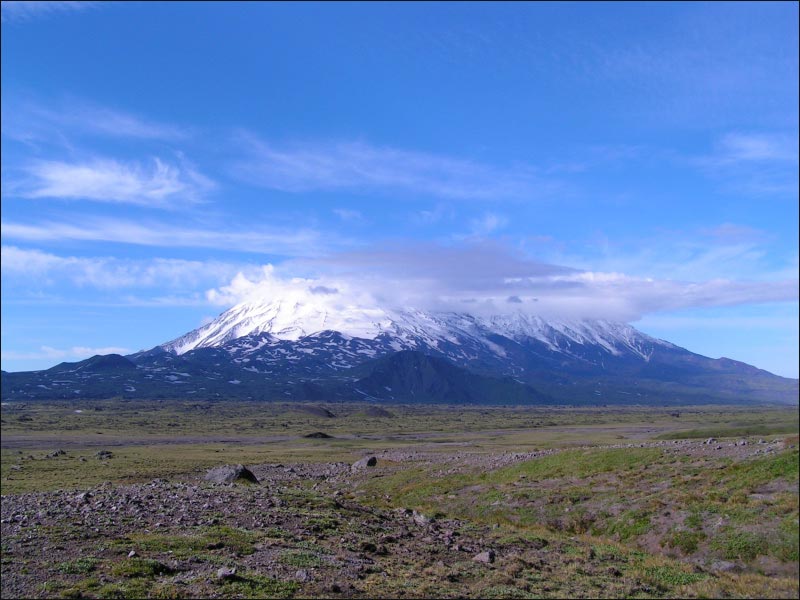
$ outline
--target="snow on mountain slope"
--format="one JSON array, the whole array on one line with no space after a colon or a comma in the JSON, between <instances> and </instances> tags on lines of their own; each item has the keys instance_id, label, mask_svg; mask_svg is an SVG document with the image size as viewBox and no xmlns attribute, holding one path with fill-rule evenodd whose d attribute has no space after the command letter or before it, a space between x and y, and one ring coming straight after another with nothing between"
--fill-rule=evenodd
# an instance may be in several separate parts
<instances>
[{"instance_id":1,"label":"snow on mountain slope","mask_svg":"<svg viewBox=\"0 0 800 600\"><path fill-rule=\"evenodd\" d=\"M242 303L226 311L211 322L177 339L162 345L163 349L179 354L201 347L213 347L252 334L269 334L277 340L295 340L321 331L332 330L353 337L372 339L391 326L393 322L386 312L379 308L342 307L334 310L323 304L304 303L296 299L289 298L266 302Z\"/></svg>"},{"instance_id":2,"label":"snow on mountain slope","mask_svg":"<svg viewBox=\"0 0 800 600\"><path fill-rule=\"evenodd\" d=\"M242 303L226 311L213 321L161 346L165 350L179 355L198 348L223 346L241 338L258 338L239 350L247 353L282 340L297 341L324 331L337 331L347 338L374 340L379 337L393 350L427 348L449 354L457 353L460 346L478 347L502 357L505 353L503 346L490 338L498 335L519 342L532 339L542 343L552 352L573 355L582 348L597 347L614 356L629 353L648 361L654 345L672 345L649 337L627 324L600 320L560 321L522 313L482 317L461 313L439 313L413 309L393 309L378 307L335 306L327 300L308 301L308 297L290 298Z\"/></svg>"}]
</instances>

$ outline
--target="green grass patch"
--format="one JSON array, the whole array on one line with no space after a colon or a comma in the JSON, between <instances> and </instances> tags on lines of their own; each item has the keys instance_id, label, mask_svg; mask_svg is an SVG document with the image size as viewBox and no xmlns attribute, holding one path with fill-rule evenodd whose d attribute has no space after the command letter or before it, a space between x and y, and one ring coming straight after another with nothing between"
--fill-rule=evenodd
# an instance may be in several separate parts
<instances>
[{"instance_id":1,"label":"green grass patch","mask_svg":"<svg viewBox=\"0 0 800 600\"><path fill-rule=\"evenodd\" d=\"M266 576L255 574L248 574L244 576L238 576L225 582L219 587L223 597L266 598L291 598L300 588L299 583L292 581L282 581Z\"/></svg>"},{"instance_id":2,"label":"green grass patch","mask_svg":"<svg viewBox=\"0 0 800 600\"><path fill-rule=\"evenodd\" d=\"M772 482L777 479L785 479L789 481L797 481L800 468L798 460L798 448L788 451L777 453L771 456L755 459L735 464L718 473L717 479L733 490L745 489L753 490L762 485Z\"/></svg>"},{"instance_id":3,"label":"green grass patch","mask_svg":"<svg viewBox=\"0 0 800 600\"><path fill-rule=\"evenodd\" d=\"M98 559L91 557L84 557L74 560L60 563L55 567L60 573L69 574L85 574L95 570L100 561Z\"/></svg>"},{"instance_id":4,"label":"green grass patch","mask_svg":"<svg viewBox=\"0 0 800 600\"><path fill-rule=\"evenodd\" d=\"M710 428L693 429L689 430L670 432L658 435L655 439L667 440L676 439L693 439L734 437L763 436L792 433L798 432L799 427L797 419L793 422L778 422L766 424L758 424L742 426L725 426Z\"/></svg>"},{"instance_id":5,"label":"green grass patch","mask_svg":"<svg viewBox=\"0 0 800 600\"><path fill-rule=\"evenodd\" d=\"M734 531L729 529L723 532L711 540L710 544L711 548L720 552L725 559L737 559L748 561L755 559L757 556L767 554L769 549L769 541L764 535L745 531Z\"/></svg>"},{"instance_id":6,"label":"green grass patch","mask_svg":"<svg viewBox=\"0 0 800 600\"><path fill-rule=\"evenodd\" d=\"M279 559L280 563L294 567L311 568L323 566L323 561L321 557L316 554L309 552L294 550L289 550L281 553Z\"/></svg>"},{"instance_id":7,"label":"green grass patch","mask_svg":"<svg viewBox=\"0 0 800 600\"><path fill-rule=\"evenodd\" d=\"M179 534L167 533L150 533L132 534L111 543L119 549L133 549L140 552L170 553L177 558L188 558L211 549L225 549L230 552L242 555L247 555L255 552L255 544L265 537L265 533L224 526L214 526L194 529L188 532Z\"/></svg>"},{"instance_id":8,"label":"green grass patch","mask_svg":"<svg viewBox=\"0 0 800 600\"><path fill-rule=\"evenodd\" d=\"M116 576L131 578L141 578L154 577L172 573L173 569L156 560L136 557L116 563L111 569L111 573Z\"/></svg>"},{"instance_id":9,"label":"green grass patch","mask_svg":"<svg viewBox=\"0 0 800 600\"><path fill-rule=\"evenodd\" d=\"M706 537L705 533L698 531L692 531L681 530L672 532L664 541L667 547L679 549L685 555L692 554L698 550L700 544Z\"/></svg>"},{"instance_id":10,"label":"green grass patch","mask_svg":"<svg viewBox=\"0 0 800 600\"><path fill-rule=\"evenodd\" d=\"M148 597L153 582L143 579L134 579L129 581L118 583L110 583L102 586L93 594L100 598L115 600L138 600Z\"/></svg>"},{"instance_id":11,"label":"green grass patch","mask_svg":"<svg viewBox=\"0 0 800 600\"><path fill-rule=\"evenodd\" d=\"M687 566L670 564L668 565L656 565L644 567L641 571L644 579L654 585L656 585L665 590L669 590L678 586L693 584L705 579L709 576L704 573L700 573L690 572Z\"/></svg>"}]
</instances>

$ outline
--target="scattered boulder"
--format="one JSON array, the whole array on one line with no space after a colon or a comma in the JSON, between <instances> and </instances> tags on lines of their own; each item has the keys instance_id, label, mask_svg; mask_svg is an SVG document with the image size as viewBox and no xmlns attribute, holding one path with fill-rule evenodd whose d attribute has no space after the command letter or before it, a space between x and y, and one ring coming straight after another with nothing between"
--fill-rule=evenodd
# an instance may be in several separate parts
<instances>
[{"instance_id":1,"label":"scattered boulder","mask_svg":"<svg viewBox=\"0 0 800 600\"><path fill-rule=\"evenodd\" d=\"M482 563L486 564L490 564L495 561L496 555L493 550L489 550L482 552L473 557L473 561Z\"/></svg>"},{"instance_id":2,"label":"scattered boulder","mask_svg":"<svg viewBox=\"0 0 800 600\"><path fill-rule=\"evenodd\" d=\"M351 471L356 471L364 469L368 467L375 467L377 463L377 459L374 455L369 457L365 457L355 462L351 467Z\"/></svg>"},{"instance_id":3,"label":"scattered boulder","mask_svg":"<svg viewBox=\"0 0 800 600\"><path fill-rule=\"evenodd\" d=\"M104 460L109 459L113 457L113 453L110 451L105 450L101 450L96 453L95 456L98 460Z\"/></svg>"},{"instance_id":4,"label":"scattered boulder","mask_svg":"<svg viewBox=\"0 0 800 600\"><path fill-rule=\"evenodd\" d=\"M308 581L309 577L308 572L304 569L299 569L295 574L295 580L302 583Z\"/></svg>"},{"instance_id":5,"label":"scattered boulder","mask_svg":"<svg viewBox=\"0 0 800 600\"><path fill-rule=\"evenodd\" d=\"M242 465L238 464L236 465L226 465L210 469L205 476L205 480L221 484L232 483L236 481L242 480L257 484L260 482L251 471Z\"/></svg>"},{"instance_id":6,"label":"scattered boulder","mask_svg":"<svg viewBox=\"0 0 800 600\"><path fill-rule=\"evenodd\" d=\"M66 453L64 450L58 449L46 455L46 458L54 458L60 456L66 455Z\"/></svg>"},{"instance_id":7,"label":"scattered boulder","mask_svg":"<svg viewBox=\"0 0 800 600\"><path fill-rule=\"evenodd\" d=\"M715 441L716 443L716 438L710 437L704 443L704 444L709 445L714 443Z\"/></svg>"},{"instance_id":8,"label":"scattered boulder","mask_svg":"<svg viewBox=\"0 0 800 600\"><path fill-rule=\"evenodd\" d=\"M222 579L222 580L235 578L236 574L236 567L222 567L217 570L216 575L218 579Z\"/></svg>"},{"instance_id":9,"label":"scattered boulder","mask_svg":"<svg viewBox=\"0 0 800 600\"><path fill-rule=\"evenodd\" d=\"M425 515L414 510L411 515L413 520L417 525L421 526L425 526L429 524L432 519Z\"/></svg>"},{"instance_id":10,"label":"scattered boulder","mask_svg":"<svg viewBox=\"0 0 800 600\"><path fill-rule=\"evenodd\" d=\"M317 431L318 432L311 433L304 436L305 438L318 439L331 439L334 437L330 435L323 432Z\"/></svg>"},{"instance_id":11,"label":"scattered boulder","mask_svg":"<svg viewBox=\"0 0 800 600\"><path fill-rule=\"evenodd\" d=\"M732 562L721 560L715 560L711 565L711 570L721 572L739 572L743 569L736 564Z\"/></svg>"}]
</instances>

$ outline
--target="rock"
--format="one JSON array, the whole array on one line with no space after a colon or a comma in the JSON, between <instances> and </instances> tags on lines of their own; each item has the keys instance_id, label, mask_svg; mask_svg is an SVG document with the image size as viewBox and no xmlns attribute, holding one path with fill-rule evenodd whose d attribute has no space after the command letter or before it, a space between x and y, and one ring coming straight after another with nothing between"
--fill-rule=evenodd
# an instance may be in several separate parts
<instances>
[{"instance_id":1,"label":"rock","mask_svg":"<svg viewBox=\"0 0 800 600\"><path fill-rule=\"evenodd\" d=\"M309 578L307 570L301 569L295 573L295 580L302 583L308 581Z\"/></svg>"},{"instance_id":2,"label":"rock","mask_svg":"<svg viewBox=\"0 0 800 600\"><path fill-rule=\"evenodd\" d=\"M704 443L704 444L709 445L717 441L716 440L716 439L712 437L710 438L708 438Z\"/></svg>"},{"instance_id":3,"label":"rock","mask_svg":"<svg viewBox=\"0 0 800 600\"><path fill-rule=\"evenodd\" d=\"M128 554L128 558L133 558L138 556L138 555L135 550L131 550Z\"/></svg>"},{"instance_id":4,"label":"rock","mask_svg":"<svg viewBox=\"0 0 800 600\"><path fill-rule=\"evenodd\" d=\"M95 456L97 459L102 460L109 459L113 457L113 453L110 451L105 450L101 450L96 453Z\"/></svg>"},{"instance_id":5,"label":"rock","mask_svg":"<svg viewBox=\"0 0 800 600\"><path fill-rule=\"evenodd\" d=\"M236 574L236 567L222 567L217 570L216 575L218 579L231 579L235 578Z\"/></svg>"},{"instance_id":6,"label":"rock","mask_svg":"<svg viewBox=\"0 0 800 600\"><path fill-rule=\"evenodd\" d=\"M317 431L318 432L311 433L304 436L305 438L318 439L331 439L334 437L330 435L323 432Z\"/></svg>"},{"instance_id":7,"label":"rock","mask_svg":"<svg viewBox=\"0 0 800 600\"><path fill-rule=\"evenodd\" d=\"M239 464L235 465L229 465L213 468L206 473L205 480L221 484L228 483L232 483L236 481L243 480L258 484L259 482L255 475L248 469L242 465Z\"/></svg>"},{"instance_id":8,"label":"rock","mask_svg":"<svg viewBox=\"0 0 800 600\"><path fill-rule=\"evenodd\" d=\"M488 564L492 564L495 560L496 555L493 550L489 550L480 553L473 557L473 561Z\"/></svg>"},{"instance_id":9,"label":"rock","mask_svg":"<svg viewBox=\"0 0 800 600\"><path fill-rule=\"evenodd\" d=\"M735 572L742 571L740 567L734 563L728 561L720 560L716 560L711 565L711 570L715 571L724 572Z\"/></svg>"},{"instance_id":10,"label":"rock","mask_svg":"<svg viewBox=\"0 0 800 600\"><path fill-rule=\"evenodd\" d=\"M356 471L364 469L368 467L372 467L376 466L377 462L377 458L374 456L370 456L361 459L355 462L351 467L351 471Z\"/></svg>"},{"instance_id":11,"label":"rock","mask_svg":"<svg viewBox=\"0 0 800 600\"><path fill-rule=\"evenodd\" d=\"M428 525L431 521L431 519L423 514L418 512L415 509L412 513L412 518L415 523L420 526L424 526Z\"/></svg>"},{"instance_id":12,"label":"rock","mask_svg":"<svg viewBox=\"0 0 800 600\"><path fill-rule=\"evenodd\" d=\"M66 452L60 449L58 449L46 455L46 458L54 458L60 456L66 455Z\"/></svg>"}]
</instances>

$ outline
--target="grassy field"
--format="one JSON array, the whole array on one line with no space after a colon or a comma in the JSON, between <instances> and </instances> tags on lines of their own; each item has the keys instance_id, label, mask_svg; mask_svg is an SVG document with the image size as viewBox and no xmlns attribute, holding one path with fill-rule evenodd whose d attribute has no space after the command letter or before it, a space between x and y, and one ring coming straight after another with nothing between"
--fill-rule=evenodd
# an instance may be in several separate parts
<instances>
[{"instance_id":1,"label":"grassy field","mask_svg":"<svg viewBox=\"0 0 800 600\"><path fill-rule=\"evenodd\" d=\"M524 452L539 449L638 442L648 440L784 434L798 431L797 412L786 408L750 410L740 407L691 407L660 409L627 407L603 408L456 408L394 406L384 408L391 416L370 416L368 405L305 405L250 403L138 402L13 403L2 407L0 480L5 493L79 488L105 481L127 483L199 471L221 462L261 463L288 462L352 461L366 451L387 448L421 448L442 453ZM114 452L114 462L94 460L94 454L102 449ZM308 439L303 436L320 431L333 439ZM45 459L49 452L64 449L67 455ZM335 417L314 415L308 411L327 411Z\"/></svg>"},{"instance_id":2,"label":"grassy field","mask_svg":"<svg viewBox=\"0 0 800 600\"><path fill-rule=\"evenodd\" d=\"M88 403L27 403L2 406L2 494L9 495L67 490L127 490L129 485L160 479L195 486L205 469L222 464L271 465L321 465L352 462L371 452L380 457L377 469L322 478L298 476L262 492L239 487L225 490L231 505L216 515L219 523L185 530L99 530L100 551L67 560L23 559L3 545L3 575L25 583L25 572L49 574L38 594L56 597L183 597L199 594L221 597L396 596L549 597L796 597L798 577L798 488L797 411L785 408L699 407L500 408L387 406L381 411L366 405L267 405L254 403L110 402ZM373 542L382 538L402 540L406 526L394 522L412 511L461 535L497 549L498 561L487 568L445 545L437 551L438 537L398 541L404 549L382 554ZM248 521L232 507L262 494L280 519L268 527ZM80 531L63 526L37 529L45 544L88 543ZM366 559L372 564L351 589L331 584L346 566ZM214 583L213 568L244 561L255 561L235 580ZM212 575L187 580L170 561L196 561ZM124 554L133 546L142 556L129 561ZM335 541L350 539L348 556ZM307 438L320 431L331 438ZM311 572L308 582L297 574Z\"/></svg>"}]
</instances>

